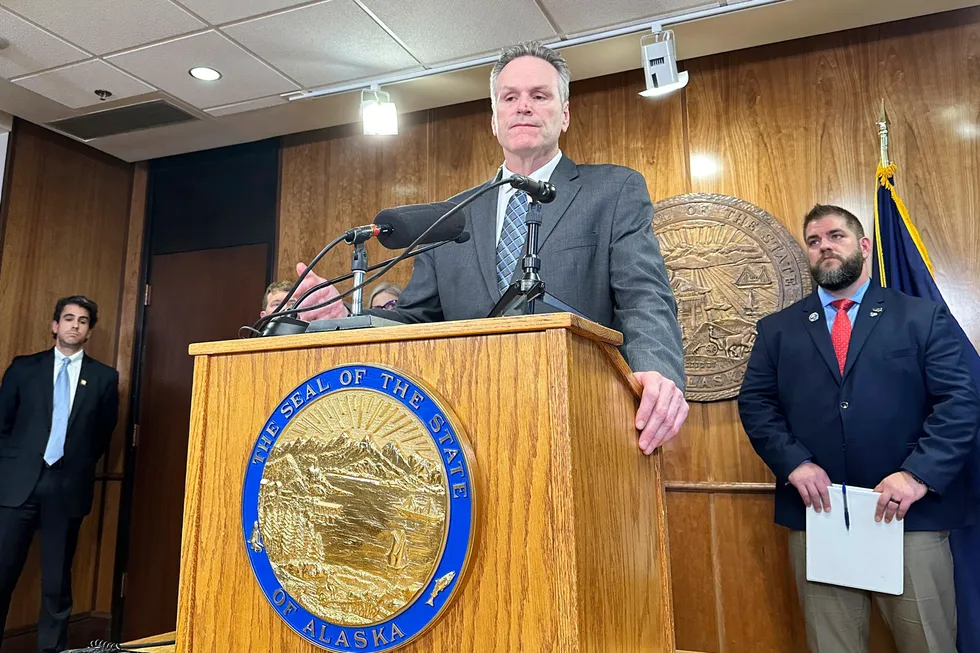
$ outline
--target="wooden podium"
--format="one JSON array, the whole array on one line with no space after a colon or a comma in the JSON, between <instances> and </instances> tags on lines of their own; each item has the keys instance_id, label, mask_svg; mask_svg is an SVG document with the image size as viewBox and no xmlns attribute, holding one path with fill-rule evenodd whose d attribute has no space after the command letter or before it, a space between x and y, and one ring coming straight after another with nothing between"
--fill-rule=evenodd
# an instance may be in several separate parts
<instances>
[{"instance_id":1,"label":"wooden podium","mask_svg":"<svg viewBox=\"0 0 980 653\"><path fill-rule=\"evenodd\" d=\"M320 650L292 631L269 604L252 573L241 535L242 484L252 445L264 421L288 392L305 379L334 366L356 363L385 365L419 378L457 414L474 452L478 524L469 567L452 604L427 632L401 649L410 652L519 651L674 652L673 620L660 455L642 456L633 424L637 386L615 346L622 342L621 334L567 314L536 316L196 344L189 348L195 359L176 640L178 653L313 652Z\"/></svg>"}]
</instances>

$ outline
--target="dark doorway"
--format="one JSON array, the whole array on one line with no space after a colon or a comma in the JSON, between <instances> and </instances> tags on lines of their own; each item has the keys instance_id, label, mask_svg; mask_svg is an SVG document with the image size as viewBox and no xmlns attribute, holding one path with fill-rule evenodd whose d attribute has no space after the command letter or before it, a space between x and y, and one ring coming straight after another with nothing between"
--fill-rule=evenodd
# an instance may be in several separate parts
<instances>
[{"instance_id":1,"label":"dark doorway","mask_svg":"<svg viewBox=\"0 0 980 653\"><path fill-rule=\"evenodd\" d=\"M123 612L122 641L175 630L193 362L187 351L189 343L236 338L240 326L257 320L267 276L268 246L261 244L151 256L149 271L150 301L145 312L140 388L141 399L136 421L140 424L129 525L129 551Z\"/></svg>"}]
</instances>

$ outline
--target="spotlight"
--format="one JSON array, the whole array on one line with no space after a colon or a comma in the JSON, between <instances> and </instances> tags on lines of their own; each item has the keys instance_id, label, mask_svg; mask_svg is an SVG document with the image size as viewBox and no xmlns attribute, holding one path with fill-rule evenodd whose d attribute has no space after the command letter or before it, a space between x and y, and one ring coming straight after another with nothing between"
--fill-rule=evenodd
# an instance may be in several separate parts
<instances>
[{"instance_id":1,"label":"spotlight","mask_svg":"<svg viewBox=\"0 0 980 653\"><path fill-rule=\"evenodd\" d=\"M362 89L361 93L360 112L363 124L363 134L368 135L397 135L398 129L396 105L390 101L390 95L386 92L380 91L379 86L375 84L369 89Z\"/></svg>"},{"instance_id":2,"label":"spotlight","mask_svg":"<svg viewBox=\"0 0 980 653\"><path fill-rule=\"evenodd\" d=\"M646 85L646 90L639 93L645 97L656 97L665 95L686 86L690 78L686 71L678 72L673 31L654 28L653 33L645 36L641 39L641 47Z\"/></svg>"}]
</instances>

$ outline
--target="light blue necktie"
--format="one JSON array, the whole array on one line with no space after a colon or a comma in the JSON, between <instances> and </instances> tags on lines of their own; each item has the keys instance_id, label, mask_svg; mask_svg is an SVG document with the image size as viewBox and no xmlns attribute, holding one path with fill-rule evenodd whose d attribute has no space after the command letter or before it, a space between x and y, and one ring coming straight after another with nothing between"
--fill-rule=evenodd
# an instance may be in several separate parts
<instances>
[{"instance_id":1,"label":"light blue necktie","mask_svg":"<svg viewBox=\"0 0 980 653\"><path fill-rule=\"evenodd\" d=\"M70 362L70 358L64 358L54 385L52 423L50 435L44 455L44 460L49 465L53 465L64 456L64 448L70 411L70 394L68 366Z\"/></svg>"},{"instance_id":2,"label":"light blue necktie","mask_svg":"<svg viewBox=\"0 0 980 653\"><path fill-rule=\"evenodd\" d=\"M510 199L506 209L501 232L496 251L497 255L496 271L499 291L503 294L509 285L526 238L526 218L529 202L527 193L518 190Z\"/></svg>"}]
</instances>

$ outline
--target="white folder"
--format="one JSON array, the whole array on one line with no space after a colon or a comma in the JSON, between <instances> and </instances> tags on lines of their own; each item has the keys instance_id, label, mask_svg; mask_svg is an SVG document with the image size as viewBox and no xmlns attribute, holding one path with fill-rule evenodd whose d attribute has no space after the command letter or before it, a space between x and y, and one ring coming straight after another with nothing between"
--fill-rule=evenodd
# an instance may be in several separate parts
<instances>
[{"instance_id":1,"label":"white folder","mask_svg":"<svg viewBox=\"0 0 980 653\"><path fill-rule=\"evenodd\" d=\"M818 513L811 507L806 510L806 562L807 580L895 595L902 595L904 586L904 522L894 519L889 523L874 521L874 515L880 494L869 489L847 486L846 490L850 528L845 525L842 486L834 484L829 487L831 511Z\"/></svg>"}]
</instances>

